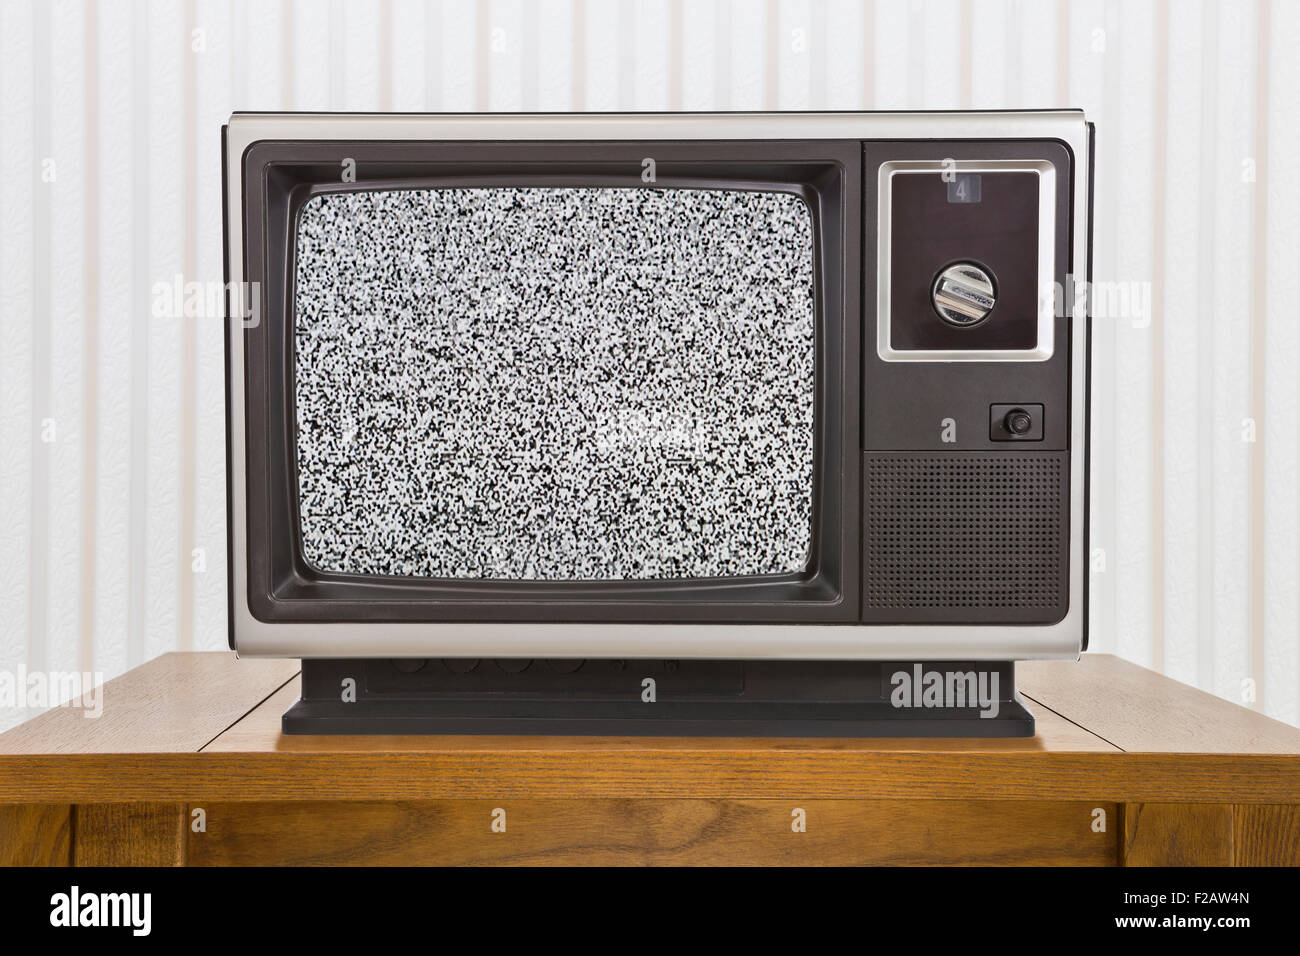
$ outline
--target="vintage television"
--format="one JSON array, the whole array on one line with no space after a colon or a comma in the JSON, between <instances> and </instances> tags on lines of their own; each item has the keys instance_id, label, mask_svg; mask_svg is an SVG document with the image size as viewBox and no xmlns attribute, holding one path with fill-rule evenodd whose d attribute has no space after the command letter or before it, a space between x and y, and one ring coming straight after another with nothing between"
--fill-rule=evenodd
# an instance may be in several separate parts
<instances>
[{"instance_id":1,"label":"vintage television","mask_svg":"<svg viewBox=\"0 0 1300 956\"><path fill-rule=\"evenodd\" d=\"M230 643L240 655L303 658L302 696L282 720L287 733L477 733L779 735L1029 735L1034 721L1014 687L1015 660L1076 658L1086 643L1088 348L1085 284L1089 265L1092 131L1081 111L1030 112L489 115L234 114L224 129L225 239L232 308L227 334Z\"/></svg>"}]
</instances>

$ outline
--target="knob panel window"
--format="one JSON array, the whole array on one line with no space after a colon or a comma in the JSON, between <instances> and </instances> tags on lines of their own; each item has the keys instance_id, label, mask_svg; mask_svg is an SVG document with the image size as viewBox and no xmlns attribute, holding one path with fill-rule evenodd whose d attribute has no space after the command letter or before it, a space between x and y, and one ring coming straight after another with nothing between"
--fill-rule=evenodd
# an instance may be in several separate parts
<instances>
[{"instance_id":1,"label":"knob panel window","mask_svg":"<svg viewBox=\"0 0 1300 956\"><path fill-rule=\"evenodd\" d=\"M885 361L1044 361L1053 355L1055 250L1055 167L1048 161L911 160L882 163L879 176L878 352Z\"/></svg>"}]
</instances>

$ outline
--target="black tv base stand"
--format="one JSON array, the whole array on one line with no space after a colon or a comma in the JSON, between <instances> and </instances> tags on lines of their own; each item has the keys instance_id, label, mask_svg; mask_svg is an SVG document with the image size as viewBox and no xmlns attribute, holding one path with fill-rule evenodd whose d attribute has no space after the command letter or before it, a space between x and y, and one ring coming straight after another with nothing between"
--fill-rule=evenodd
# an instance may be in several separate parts
<instances>
[{"instance_id":1,"label":"black tv base stand","mask_svg":"<svg viewBox=\"0 0 1300 956\"><path fill-rule=\"evenodd\" d=\"M1015 688L1012 662L715 661L458 659L303 660L301 698L281 718L285 734L501 734L524 735L778 737L1026 737L1034 735L1034 718Z\"/></svg>"}]
</instances>

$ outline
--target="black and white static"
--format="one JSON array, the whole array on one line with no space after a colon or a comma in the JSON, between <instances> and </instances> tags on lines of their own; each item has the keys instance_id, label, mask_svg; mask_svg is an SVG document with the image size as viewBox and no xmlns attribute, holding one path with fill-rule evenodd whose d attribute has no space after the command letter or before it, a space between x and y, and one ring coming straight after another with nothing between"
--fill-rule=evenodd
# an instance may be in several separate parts
<instances>
[{"instance_id":1,"label":"black and white static","mask_svg":"<svg viewBox=\"0 0 1300 956\"><path fill-rule=\"evenodd\" d=\"M298 223L295 277L295 389L300 517L305 560L324 572L449 579L562 580L694 579L793 573L806 568L811 545L814 460L815 344L814 255L811 215L800 197L781 191L585 188L467 188L344 192L319 195L305 204Z\"/></svg>"}]
</instances>

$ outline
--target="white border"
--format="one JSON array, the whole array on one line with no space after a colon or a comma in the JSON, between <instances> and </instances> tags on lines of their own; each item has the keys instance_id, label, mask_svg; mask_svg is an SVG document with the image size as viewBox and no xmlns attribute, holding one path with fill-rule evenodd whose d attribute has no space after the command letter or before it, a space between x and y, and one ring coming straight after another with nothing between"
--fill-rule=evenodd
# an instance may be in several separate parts
<instances>
[{"instance_id":1,"label":"white border","mask_svg":"<svg viewBox=\"0 0 1300 956\"><path fill-rule=\"evenodd\" d=\"M233 632L240 656L311 658L364 657L564 657L909 660L942 659L990 660L1073 659L1080 653L1084 618L1084 489L1087 320L1081 303L1073 303L1071 381L1072 394L1069 607L1063 620L1049 626L789 624L311 623L261 623L248 610L245 526L245 437L242 427L232 430L230 443ZM1073 151L1074 175L1072 258L1081 270L1087 261L1087 203L1090 175L1087 125L1082 111L1037 112L861 113L367 115L361 114L235 114L228 124L226 146L229 281L242 283L242 158L247 148L259 140L480 140L489 141L661 139L788 139L933 140L1056 139ZM238 320L226 323L230 342L230 414L232 422L244 422L242 329Z\"/></svg>"}]
</instances>

